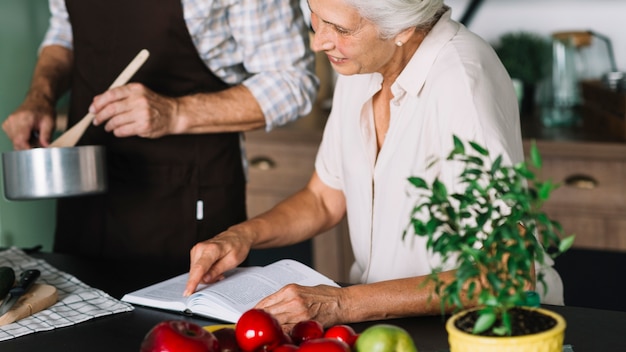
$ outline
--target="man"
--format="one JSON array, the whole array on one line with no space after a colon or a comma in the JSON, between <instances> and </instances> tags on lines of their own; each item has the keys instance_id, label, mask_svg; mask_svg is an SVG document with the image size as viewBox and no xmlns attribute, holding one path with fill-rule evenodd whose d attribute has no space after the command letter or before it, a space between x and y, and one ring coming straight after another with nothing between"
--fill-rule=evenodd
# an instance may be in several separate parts
<instances>
[{"instance_id":1,"label":"man","mask_svg":"<svg viewBox=\"0 0 626 352\"><path fill-rule=\"evenodd\" d=\"M54 126L55 104L67 89L71 91L68 119L70 127L89 111L95 113L94 123L79 140L78 145L106 145L109 189L105 195L58 199L57 222L54 251L104 258L163 258L187 260L193 244L208 238L245 219L245 181L240 132L265 126L267 131L304 115L310 111L318 85L308 41L308 32L297 0L243 1L145 0L50 0L51 20L34 73L31 87L22 105L4 122L3 127L16 149L30 148L30 135L39 134L37 144L48 147ZM150 57L127 85L106 91L115 78L142 48L150 50Z\"/></svg>"}]
</instances>

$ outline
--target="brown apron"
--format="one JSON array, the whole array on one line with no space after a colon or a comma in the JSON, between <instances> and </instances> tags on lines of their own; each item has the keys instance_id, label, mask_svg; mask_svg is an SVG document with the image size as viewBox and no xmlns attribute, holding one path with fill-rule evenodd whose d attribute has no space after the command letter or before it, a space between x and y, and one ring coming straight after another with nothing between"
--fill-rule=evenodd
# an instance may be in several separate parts
<instances>
[{"instance_id":1,"label":"brown apron","mask_svg":"<svg viewBox=\"0 0 626 352\"><path fill-rule=\"evenodd\" d=\"M58 199L54 251L101 258L152 257L188 260L190 248L199 241L209 238L246 218L245 199L245 182L238 133L168 136L156 139L146 139L137 137L119 138L99 127L90 126L78 145L106 145L108 176L108 191L105 195ZM225 89L229 86L215 76L201 60L186 27L180 0L66 0L74 37L74 66L68 124L73 125L86 113L93 97L106 90L115 78L143 47L151 52L150 58L131 80L142 83L157 93L175 97L200 92L213 92ZM203 202L202 220L197 217L197 201Z\"/></svg>"}]
</instances>

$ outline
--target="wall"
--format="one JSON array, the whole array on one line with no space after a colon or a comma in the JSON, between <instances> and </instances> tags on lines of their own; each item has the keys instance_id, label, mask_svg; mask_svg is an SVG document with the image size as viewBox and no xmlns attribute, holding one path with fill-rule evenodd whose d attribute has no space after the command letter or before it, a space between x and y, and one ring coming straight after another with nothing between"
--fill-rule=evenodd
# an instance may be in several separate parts
<instances>
[{"instance_id":1,"label":"wall","mask_svg":"<svg viewBox=\"0 0 626 352\"><path fill-rule=\"evenodd\" d=\"M9 114L19 106L29 86L33 68L35 64L38 46L44 34L49 14L47 6L47 0L0 0L0 120L4 120ZM47 250L51 249L54 223L54 202L49 200L25 201L8 201L3 196L0 200L0 247L10 246L27 247L41 245ZM4 133L0 130L0 151L12 150L12 145Z\"/></svg>"},{"instance_id":2,"label":"wall","mask_svg":"<svg viewBox=\"0 0 626 352\"><path fill-rule=\"evenodd\" d=\"M620 0L596 0L592 1L576 0L485 0L467 27L491 43L497 42L497 40L503 33L517 31L531 31L548 37L552 32L574 30L591 30L609 37L612 42L618 69L626 72L626 27L625 23L626 7L626 1ZM453 17L459 21L471 0L444 0L453 9Z\"/></svg>"}]
</instances>

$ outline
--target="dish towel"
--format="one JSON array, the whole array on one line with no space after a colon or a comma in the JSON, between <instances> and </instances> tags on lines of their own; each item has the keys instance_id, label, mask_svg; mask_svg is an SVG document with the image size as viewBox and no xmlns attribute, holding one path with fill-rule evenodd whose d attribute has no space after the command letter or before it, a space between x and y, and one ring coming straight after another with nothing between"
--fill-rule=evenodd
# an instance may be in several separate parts
<instances>
[{"instance_id":1,"label":"dish towel","mask_svg":"<svg viewBox=\"0 0 626 352\"><path fill-rule=\"evenodd\" d=\"M0 327L0 341L6 340L41 331L45 331L77 324L94 318L133 310L133 306L127 303L119 301L101 290L90 287L70 274L60 271L49 264L44 260L31 257L18 248L12 247L0 252L0 266L8 266L13 268L17 276L26 269L38 269L42 273L37 282L51 285L57 288L58 294L58 302L47 309L13 323Z\"/></svg>"}]
</instances>

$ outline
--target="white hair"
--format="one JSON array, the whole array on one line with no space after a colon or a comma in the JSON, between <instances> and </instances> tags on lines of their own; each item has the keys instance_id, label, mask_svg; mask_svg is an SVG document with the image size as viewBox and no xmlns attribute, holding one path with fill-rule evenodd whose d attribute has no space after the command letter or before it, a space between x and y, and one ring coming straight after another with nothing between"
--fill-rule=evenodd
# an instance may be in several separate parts
<instances>
[{"instance_id":1,"label":"white hair","mask_svg":"<svg viewBox=\"0 0 626 352\"><path fill-rule=\"evenodd\" d=\"M381 38L386 39L391 38L407 28L415 27L418 29L429 29L448 8L443 2L443 0L345 0L346 3L356 9L362 17L372 22L378 27Z\"/></svg>"}]
</instances>

